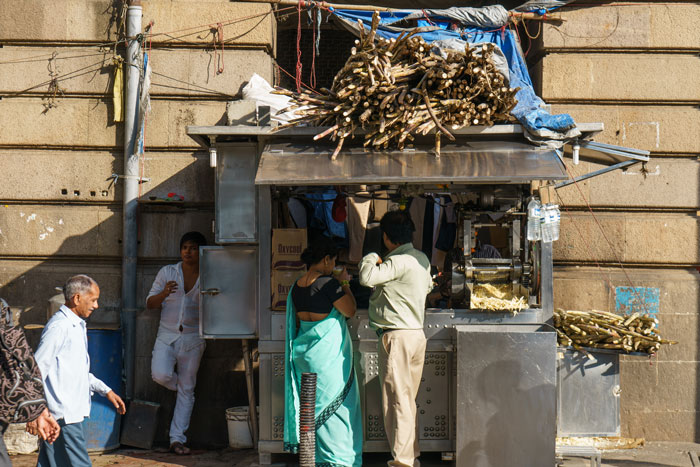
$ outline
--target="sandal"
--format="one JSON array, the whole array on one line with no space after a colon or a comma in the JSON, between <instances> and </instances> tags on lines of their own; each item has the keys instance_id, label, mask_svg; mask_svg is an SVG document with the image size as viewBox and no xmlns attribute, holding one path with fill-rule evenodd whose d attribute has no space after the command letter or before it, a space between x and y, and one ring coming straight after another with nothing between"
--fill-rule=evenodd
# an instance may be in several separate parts
<instances>
[{"instance_id":1,"label":"sandal","mask_svg":"<svg viewBox=\"0 0 700 467\"><path fill-rule=\"evenodd\" d=\"M180 442L175 442L170 445L170 452L174 453L178 455L188 455L191 453L190 449Z\"/></svg>"}]
</instances>

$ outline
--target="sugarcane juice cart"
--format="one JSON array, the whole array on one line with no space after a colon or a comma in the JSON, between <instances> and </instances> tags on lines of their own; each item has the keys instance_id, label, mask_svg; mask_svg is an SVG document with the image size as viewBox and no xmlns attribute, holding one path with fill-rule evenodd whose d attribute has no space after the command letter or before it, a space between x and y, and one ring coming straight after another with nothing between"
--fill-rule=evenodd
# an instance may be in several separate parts
<instances>
[{"instance_id":1,"label":"sugarcane juice cart","mask_svg":"<svg viewBox=\"0 0 700 467\"><path fill-rule=\"evenodd\" d=\"M422 382L417 400L420 446L422 452L442 452L445 459L454 458L458 465L506 466L513 465L551 466L555 465L557 348L556 335L551 325L553 310L552 243L528 242L525 229L532 182L560 181L569 178L557 151L533 146L524 139L520 125L471 126L455 132L456 141L443 145L440 157L435 156L428 141L400 151L367 149L348 143L334 161L329 157L334 148L312 141L319 128L299 127L276 131L270 126L225 126L188 127L187 133L210 151L216 175L215 233L217 246L201 247L201 334L207 338L258 339L259 365L259 463L270 464L272 454L283 452L285 312L271 310L271 230L278 226L278 211L272 208L276 197L311 192L321 186L341 186L345 194L372 197L379 191L407 198L440 193L456 201L456 252L441 271L450 281L448 308L427 308L424 331L428 340ZM356 370L362 398L365 452L389 451L383 424L378 370L377 335L369 325L367 309L361 309L347 322L354 342ZM523 298L525 305L519 312L489 311L468 306L476 288L492 285ZM497 229L505 240L501 258L484 259L471 256L479 229ZM579 124L584 135L602 130L602 124Z\"/></svg>"}]
</instances>

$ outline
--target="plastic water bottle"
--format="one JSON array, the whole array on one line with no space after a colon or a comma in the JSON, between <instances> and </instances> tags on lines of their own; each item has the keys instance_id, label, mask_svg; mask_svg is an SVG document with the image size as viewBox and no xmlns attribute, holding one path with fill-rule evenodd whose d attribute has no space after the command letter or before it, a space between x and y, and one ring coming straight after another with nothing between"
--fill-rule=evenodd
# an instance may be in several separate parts
<instances>
[{"instance_id":1,"label":"plastic water bottle","mask_svg":"<svg viewBox=\"0 0 700 467\"><path fill-rule=\"evenodd\" d=\"M553 213L552 232L552 241L556 241L559 239L560 227L560 221L561 217L560 210L558 205L553 205L551 209Z\"/></svg>"},{"instance_id":2,"label":"plastic water bottle","mask_svg":"<svg viewBox=\"0 0 700 467\"><path fill-rule=\"evenodd\" d=\"M553 213L551 209L552 205L548 204L542 208L541 228L542 234L541 232L542 241L546 243L551 243L552 241L553 226L552 225L554 218Z\"/></svg>"},{"instance_id":3,"label":"plastic water bottle","mask_svg":"<svg viewBox=\"0 0 700 467\"><path fill-rule=\"evenodd\" d=\"M528 203L527 238L530 241L536 241L541 240L541 229L542 207L540 201L534 198Z\"/></svg>"}]
</instances>

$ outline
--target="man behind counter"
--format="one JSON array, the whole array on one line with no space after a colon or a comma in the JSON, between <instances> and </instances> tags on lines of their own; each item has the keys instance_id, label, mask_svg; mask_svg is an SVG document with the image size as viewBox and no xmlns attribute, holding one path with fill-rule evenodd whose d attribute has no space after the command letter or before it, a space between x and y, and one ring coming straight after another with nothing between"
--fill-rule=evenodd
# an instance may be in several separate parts
<instances>
[{"instance_id":1,"label":"man behind counter","mask_svg":"<svg viewBox=\"0 0 700 467\"><path fill-rule=\"evenodd\" d=\"M384 243L388 251L383 261L375 252L364 257L360 263L359 279L361 284L374 289L369 301L369 317L371 326L378 332L379 371L381 388L384 423L393 458L388 464L392 466L413 466L420 454L416 429L417 408L415 402L423 370L426 345L426 338L423 330L426 298L432 286L429 260L424 253L414 248L411 242L415 227L408 213L403 211L390 211L383 216L380 223Z\"/></svg>"}]
</instances>

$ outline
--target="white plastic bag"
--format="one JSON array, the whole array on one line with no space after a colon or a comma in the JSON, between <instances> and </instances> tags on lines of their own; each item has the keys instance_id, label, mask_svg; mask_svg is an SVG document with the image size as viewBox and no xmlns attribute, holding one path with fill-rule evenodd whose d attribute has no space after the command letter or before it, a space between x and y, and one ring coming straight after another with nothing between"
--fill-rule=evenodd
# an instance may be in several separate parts
<instances>
[{"instance_id":1,"label":"white plastic bag","mask_svg":"<svg viewBox=\"0 0 700 467\"><path fill-rule=\"evenodd\" d=\"M243 99L255 100L257 108L261 106L270 106L271 120L284 124L300 116L293 111L286 112L278 115L278 112L288 107L292 103L292 99L287 96L272 93L274 89L264 78L254 73L247 84L244 87L242 91Z\"/></svg>"}]
</instances>

